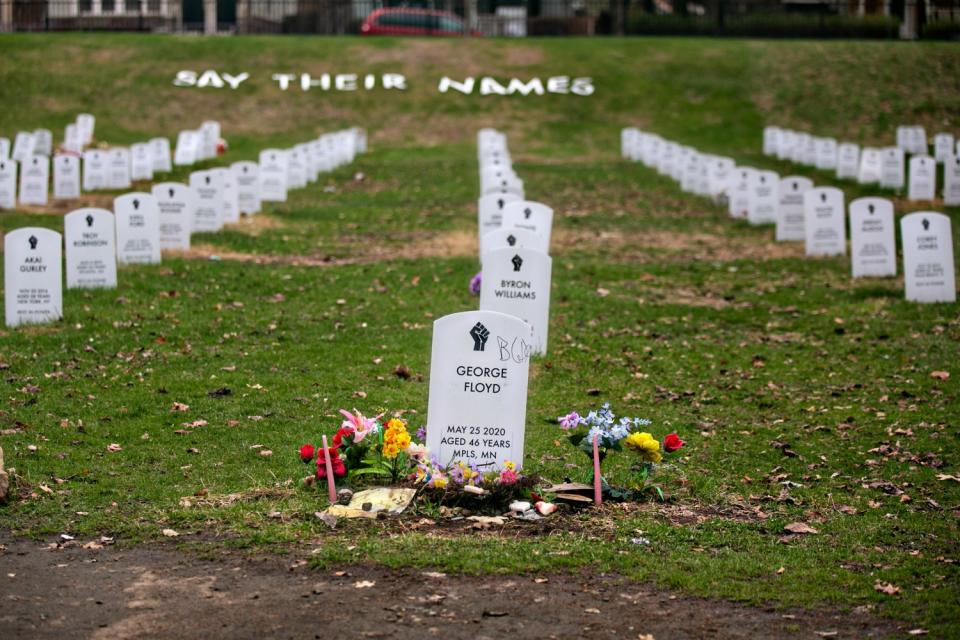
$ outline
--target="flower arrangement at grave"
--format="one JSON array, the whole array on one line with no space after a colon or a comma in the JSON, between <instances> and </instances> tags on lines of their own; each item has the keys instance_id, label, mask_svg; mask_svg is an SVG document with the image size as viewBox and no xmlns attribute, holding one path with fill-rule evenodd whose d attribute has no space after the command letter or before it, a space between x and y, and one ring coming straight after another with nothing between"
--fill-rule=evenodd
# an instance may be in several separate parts
<instances>
[{"instance_id":1,"label":"flower arrangement at grave","mask_svg":"<svg viewBox=\"0 0 960 640\"><path fill-rule=\"evenodd\" d=\"M636 417L616 417L608 403L604 403L600 409L591 411L583 417L575 411L558 418L559 427L567 433L567 438L571 444L594 461L594 470L591 474L591 482L596 483L597 472L605 459L613 452L626 452L639 459L639 464L633 467L639 471L633 483L626 487L613 487L600 475L600 487L605 497L616 501L636 500L653 495L662 501L664 497L662 489L650 481L664 458L680 450L685 444L676 433L670 433L660 440L644 429L652 424L650 420Z\"/></svg>"}]
</instances>

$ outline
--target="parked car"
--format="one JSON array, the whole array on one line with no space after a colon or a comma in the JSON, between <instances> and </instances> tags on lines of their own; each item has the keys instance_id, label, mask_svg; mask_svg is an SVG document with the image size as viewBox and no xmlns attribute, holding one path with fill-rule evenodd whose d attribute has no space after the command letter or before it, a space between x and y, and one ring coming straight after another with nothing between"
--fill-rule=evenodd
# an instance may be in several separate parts
<instances>
[{"instance_id":1,"label":"parked car","mask_svg":"<svg viewBox=\"0 0 960 640\"><path fill-rule=\"evenodd\" d=\"M364 21L360 29L361 35L420 36L479 36L479 33L468 29L460 17L450 12L415 8L380 8L370 13Z\"/></svg>"}]
</instances>

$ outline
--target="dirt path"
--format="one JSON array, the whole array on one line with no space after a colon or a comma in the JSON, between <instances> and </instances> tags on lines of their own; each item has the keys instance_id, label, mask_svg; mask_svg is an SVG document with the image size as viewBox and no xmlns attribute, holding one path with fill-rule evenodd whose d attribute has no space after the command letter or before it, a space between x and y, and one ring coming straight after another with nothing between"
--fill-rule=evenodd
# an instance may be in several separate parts
<instances>
[{"instance_id":1,"label":"dirt path","mask_svg":"<svg viewBox=\"0 0 960 640\"><path fill-rule=\"evenodd\" d=\"M365 567L313 570L295 557L222 555L214 561L154 544L127 549L84 549L78 544L62 548L0 538L0 622L0 638L88 638L96 640L127 638L402 638L447 637L539 639L544 638L666 638L850 638L883 637L898 634L896 624L862 615L751 608L722 601L679 596L611 576L579 575L461 577L411 569L399 570Z\"/></svg>"}]
</instances>

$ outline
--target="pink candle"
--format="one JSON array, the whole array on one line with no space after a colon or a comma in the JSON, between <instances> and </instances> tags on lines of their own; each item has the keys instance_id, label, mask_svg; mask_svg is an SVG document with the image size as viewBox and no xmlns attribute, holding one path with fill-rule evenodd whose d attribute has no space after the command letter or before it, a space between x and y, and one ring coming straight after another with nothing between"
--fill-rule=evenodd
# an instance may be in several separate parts
<instances>
[{"instance_id":1,"label":"pink candle","mask_svg":"<svg viewBox=\"0 0 960 640\"><path fill-rule=\"evenodd\" d=\"M330 504L335 504L337 501L337 495L334 478L331 457L331 453L329 449L326 435L322 435L322 444L324 451L325 464Z\"/></svg>"},{"instance_id":2,"label":"pink candle","mask_svg":"<svg viewBox=\"0 0 960 640\"><path fill-rule=\"evenodd\" d=\"M602 503L600 464L598 441L599 436L595 435L593 442L594 483L594 498L596 506Z\"/></svg>"}]
</instances>

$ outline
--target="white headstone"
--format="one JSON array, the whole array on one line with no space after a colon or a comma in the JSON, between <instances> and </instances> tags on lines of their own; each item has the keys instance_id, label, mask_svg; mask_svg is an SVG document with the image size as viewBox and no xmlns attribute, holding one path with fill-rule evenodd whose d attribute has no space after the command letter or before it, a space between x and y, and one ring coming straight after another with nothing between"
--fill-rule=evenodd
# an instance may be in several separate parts
<instances>
[{"instance_id":1,"label":"white headstone","mask_svg":"<svg viewBox=\"0 0 960 640\"><path fill-rule=\"evenodd\" d=\"M480 245L480 253L482 256L485 236L492 231L500 228L502 224L502 216L503 210L507 203L516 201L520 201L520 197L514 194L507 193L503 194L493 193L479 197L478 204L478 218Z\"/></svg>"},{"instance_id":2,"label":"white headstone","mask_svg":"<svg viewBox=\"0 0 960 640\"><path fill-rule=\"evenodd\" d=\"M110 189L127 189L131 187L130 166L130 154L128 149L123 147L110 148L107 152L107 187Z\"/></svg>"},{"instance_id":3,"label":"white headstone","mask_svg":"<svg viewBox=\"0 0 960 640\"><path fill-rule=\"evenodd\" d=\"M49 160L47 156L33 155L20 166L20 181L19 196L21 204L42 205L47 204L48 198L49 170Z\"/></svg>"},{"instance_id":4,"label":"white headstone","mask_svg":"<svg viewBox=\"0 0 960 640\"><path fill-rule=\"evenodd\" d=\"M866 147L861 151L860 164L857 177L857 181L862 184L870 184L879 182L881 176L882 164L882 154L880 149L874 148Z\"/></svg>"},{"instance_id":5,"label":"white headstone","mask_svg":"<svg viewBox=\"0 0 960 640\"><path fill-rule=\"evenodd\" d=\"M154 173L164 173L172 171L171 155L170 144L168 139L164 137L158 137L150 140L149 144L152 158L152 168Z\"/></svg>"},{"instance_id":6,"label":"white headstone","mask_svg":"<svg viewBox=\"0 0 960 640\"><path fill-rule=\"evenodd\" d=\"M749 167L736 167L729 173L728 202L728 210L730 217L737 219L747 219L749 213L750 199L756 169Z\"/></svg>"},{"instance_id":7,"label":"white headstone","mask_svg":"<svg viewBox=\"0 0 960 640\"><path fill-rule=\"evenodd\" d=\"M159 243L161 250L188 250L190 246L191 232L197 205L194 190L185 184L174 182L165 182L154 185L151 193L157 205L159 220Z\"/></svg>"},{"instance_id":8,"label":"white headstone","mask_svg":"<svg viewBox=\"0 0 960 640\"><path fill-rule=\"evenodd\" d=\"M753 173L748 200L748 221L754 225L773 223L777 223L777 211L779 199L779 175L772 171L758 171Z\"/></svg>"},{"instance_id":9,"label":"white headstone","mask_svg":"<svg viewBox=\"0 0 960 640\"><path fill-rule=\"evenodd\" d=\"M18 163L12 159L6 158L0 158L0 209L16 209L17 191L17 175Z\"/></svg>"},{"instance_id":10,"label":"white headstone","mask_svg":"<svg viewBox=\"0 0 960 640\"><path fill-rule=\"evenodd\" d=\"M153 180L153 151L149 143L137 143L130 146L130 176L132 180Z\"/></svg>"},{"instance_id":11,"label":"white headstone","mask_svg":"<svg viewBox=\"0 0 960 640\"><path fill-rule=\"evenodd\" d=\"M84 146L80 131L77 125L74 123L72 124L68 124L65 128L64 141L62 147L64 151L71 153L82 154Z\"/></svg>"},{"instance_id":12,"label":"white headstone","mask_svg":"<svg viewBox=\"0 0 960 640\"><path fill-rule=\"evenodd\" d=\"M685 157L680 182L681 189L688 193L698 193L700 179L702 158L701 154L694 151L689 153Z\"/></svg>"},{"instance_id":13,"label":"white headstone","mask_svg":"<svg viewBox=\"0 0 960 640\"><path fill-rule=\"evenodd\" d=\"M252 215L261 211L261 203L259 173L259 164L251 161L240 161L232 164L231 168L237 191L237 208L240 214Z\"/></svg>"},{"instance_id":14,"label":"white headstone","mask_svg":"<svg viewBox=\"0 0 960 640\"><path fill-rule=\"evenodd\" d=\"M210 170L215 173L219 178L221 189L221 198L223 209L223 224L230 224L238 222L240 218L240 213L238 207L238 197L237 184L233 173L230 168L215 168Z\"/></svg>"},{"instance_id":15,"label":"white headstone","mask_svg":"<svg viewBox=\"0 0 960 640\"><path fill-rule=\"evenodd\" d=\"M948 157L954 154L954 136L950 133L941 132L936 134L934 137L934 145L935 159L940 163L945 162Z\"/></svg>"},{"instance_id":16,"label":"white headstone","mask_svg":"<svg viewBox=\"0 0 960 640\"><path fill-rule=\"evenodd\" d=\"M779 150L780 130L777 126L766 126L763 131L763 155L775 156Z\"/></svg>"},{"instance_id":17,"label":"white headstone","mask_svg":"<svg viewBox=\"0 0 960 640\"><path fill-rule=\"evenodd\" d=\"M532 326L533 353L546 354L548 346L549 310L552 259L544 253L535 249L509 247L484 253L482 257L482 275L480 299L480 310L495 311L519 317Z\"/></svg>"},{"instance_id":18,"label":"white headstone","mask_svg":"<svg viewBox=\"0 0 960 640\"><path fill-rule=\"evenodd\" d=\"M931 200L935 199L937 165L936 161L929 156L916 155L910 158L909 169L908 200L914 201L921 200Z\"/></svg>"},{"instance_id":19,"label":"white headstone","mask_svg":"<svg viewBox=\"0 0 960 640\"><path fill-rule=\"evenodd\" d=\"M545 204L533 201L523 200L507 202L503 209L502 228L519 228L528 230L543 237L544 253L549 254L550 241L552 232L553 210Z\"/></svg>"},{"instance_id":20,"label":"white headstone","mask_svg":"<svg viewBox=\"0 0 960 640\"><path fill-rule=\"evenodd\" d=\"M907 300L921 302L956 302L956 289L954 259L950 218L940 213L932 212L915 212L900 219L904 266L905 296Z\"/></svg>"},{"instance_id":21,"label":"white headstone","mask_svg":"<svg viewBox=\"0 0 960 640\"><path fill-rule=\"evenodd\" d=\"M27 227L14 230L5 235L4 250L5 316L7 326L12 327L22 324L29 324L51 322L61 319L63 314L62 289L62 239L60 233L46 228Z\"/></svg>"},{"instance_id":22,"label":"white headstone","mask_svg":"<svg viewBox=\"0 0 960 640\"><path fill-rule=\"evenodd\" d=\"M287 150L287 181L288 189L296 189L305 187L307 183L307 169L304 163L304 159L300 149L296 147Z\"/></svg>"},{"instance_id":23,"label":"white headstone","mask_svg":"<svg viewBox=\"0 0 960 640\"><path fill-rule=\"evenodd\" d=\"M777 241L805 241L805 227L804 194L813 187L813 182L809 178L798 176L788 176L780 180L776 230L775 237Z\"/></svg>"},{"instance_id":24,"label":"white headstone","mask_svg":"<svg viewBox=\"0 0 960 640\"><path fill-rule=\"evenodd\" d=\"M812 145L811 135L804 132L797 132L795 139L795 143L791 151L791 159L794 163L803 164L809 164L806 157L808 150Z\"/></svg>"},{"instance_id":25,"label":"white headstone","mask_svg":"<svg viewBox=\"0 0 960 640\"><path fill-rule=\"evenodd\" d=\"M80 157L73 155L56 155L53 160L54 174L53 181L54 199L72 199L79 198L81 194L80 182L81 176Z\"/></svg>"},{"instance_id":26,"label":"white headstone","mask_svg":"<svg viewBox=\"0 0 960 640\"><path fill-rule=\"evenodd\" d=\"M112 212L98 208L82 208L67 214L64 218L66 256L67 288L113 288L117 286L115 222Z\"/></svg>"},{"instance_id":27,"label":"white headstone","mask_svg":"<svg viewBox=\"0 0 960 640\"><path fill-rule=\"evenodd\" d=\"M440 465L461 462L483 465L482 470L500 469L507 461L523 466L531 327L518 318L490 311L471 311L444 316L434 322L427 418L427 447Z\"/></svg>"},{"instance_id":28,"label":"white headstone","mask_svg":"<svg viewBox=\"0 0 960 640\"><path fill-rule=\"evenodd\" d=\"M851 143L842 143L838 146L837 153L836 177L840 179L849 178L857 178L859 172L860 160L860 150L859 145Z\"/></svg>"},{"instance_id":29,"label":"white headstone","mask_svg":"<svg viewBox=\"0 0 960 640\"><path fill-rule=\"evenodd\" d=\"M11 158L15 160L22 165L29 158L34 155L35 139L32 133L22 131L17 133L11 155Z\"/></svg>"},{"instance_id":30,"label":"white headstone","mask_svg":"<svg viewBox=\"0 0 960 640\"><path fill-rule=\"evenodd\" d=\"M908 148L905 150L909 153L917 155L928 155L928 144L925 129L921 126L914 126L909 128L908 138Z\"/></svg>"},{"instance_id":31,"label":"white headstone","mask_svg":"<svg viewBox=\"0 0 960 640\"><path fill-rule=\"evenodd\" d=\"M511 175L505 175L499 180L486 185L481 193L482 195L497 194L505 194L510 193L522 198L524 197L524 186L522 180L515 176Z\"/></svg>"},{"instance_id":32,"label":"white headstone","mask_svg":"<svg viewBox=\"0 0 960 640\"><path fill-rule=\"evenodd\" d=\"M882 150L882 160L880 182L881 187L896 189L902 189L905 185L904 151L898 147L887 147Z\"/></svg>"},{"instance_id":33,"label":"white headstone","mask_svg":"<svg viewBox=\"0 0 960 640\"><path fill-rule=\"evenodd\" d=\"M716 197L726 192L729 188L731 172L735 170L736 166L732 158L717 156L712 156L707 163L708 171L708 195Z\"/></svg>"},{"instance_id":34,"label":"white headstone","mask_svg":"<svg viewBox=\"0 0 960 640\"><path fill-rule=\"evenodd\" d=\"M159 215L156 201L150 193L134 192L117 197L114 201L117 243L117 259L120 264L143 263L160 263L161 257L159 231Z\"/></svg>"},{"instance_id":35,"label":"white headstone","mask_svg":"<svg viewBox=\"0 0 960 640\"><path fill-rule=\"evenodd\" d=\"M818 138L817 147L816 168L823 170L831 170L837 168L838 146L837 141L833 138L826 137L824 138Z\"/></svg>"},{"instance_id":36,"label":"white headstone","mask_svg":"<svg viewBox=\"0 0 960 640\"><path fill-rule=\"evenodd\" d=\"M76 119L77 126L80 132L81 140L83 145L89 145L93 140L95 128L95 117L90 114L79 114Z\"/></svg>"},{"instance_id":37,"label":"white headstone","mask_svg":"<svg viewBox=\"0 0 960 640\"><path fill-rule=\"evenodd\" d=\"M489 232L484 236L483 241L484 252L494 251L506 248L531 248L546 253L543 249L543 236L534 233L528 230L514 227L515 228L499 228Z\"/></svg>"},{"instance_id":38,"label":"white headstone","mask_svg":"<svg viewBox=\"0 0 960 640\"><path fill-rule=\"evenodd\" d=\"M805 228L805 247L807 256L821 256L842 255L846 254L846 231L844 195L840 189L829 187L816 187L809 190L804 194Z\"/></svg>"},{"instance_id":39,"label":"white headstone","mask_svg":"<svg viewBox=\"0 0 960 640\"><path fill-rule=\"evenodd\" d=\"M82 162L83 186L82 190L85 192L108 188L108 177L107 156L105 152L95 149L84 151Z\"/></svg>"},{"instance_id":40,"label":"white headstone","mask_svg":"<svg viewBox=\"0 0 960 640\"><path fill-rule=\"evenodd\" d=\"M776 152L776 157L781 160L787 160L792 158L793 154L793 148L797 145L796 133L789 129L781 129L779 136L779 143Z\"/></svg>"},{"instance_id":41,"label":"white headstone","mask_svg":"<svg viewBox=\"0 0 960 640\"><path fill-rule=\"evenodd\" d=\"M0 137L0 160L5 160L10 158L11 144L9 138L4 137Z\"/></svg>"},{"instance_id":42,"label":"white headstone","mask_svg":"<svg viewBox=\"0 0 960 640\"><path fill-rule=\"evenodd\" d=\"M216 157L217 153L217 147L221 134L221 128L219 122L215 121L206 121L201 124L200 133L201 142L200 147L200 159L210 159Z\"/></svg>"},{"instance_id":43,"label":"white headstone","mask_svg":"<svg viewBox=\"0 0 960 640\"><path fill-rule=\"evenodd\" d=\"M38 129L33 132L33 135L35 142L33 153L37 155L51 156L53 152L53 139L52 132L48 129Z\"/></svg>"},{"instance_id":44,"label":"white headstone","mask_svg":"<svg viewBox=\"0 0 960 640\"><path fill-rule=\"evenodd\" d=\"M202 140L199 132L192 130L179 131L175 148L174 157L174 164L178 166L188 166L194 164L201 159L201 150Z\"/></svg>"},{"instance_id":45,"label":"white headstone","mask_svg":"<svg viewBox=\"0 0 960 640\"><path fill-rule=\"evenodd\" d=\"M804 139L804 146L801 155L801 160L802 164L813 167L817 166L820 138L811 135Z\"/></svg>"},{"instance_id":46,"label":"white headstone","mask_svg":"<svg viewBox=\"0 0 960 640\"><path fill-rule=\"evenodd\" d=\"M224 208L222 196L222 186L221 177L213 171L195 171L190 174L190 185L196 196L193 222L191 229L193 233L202 232L212 232L219 231L223 226L223 216Z\"/></svg>"},{"instance_id":47,"label":"white headstone","mask_svg":"<svg viewBox=\"0 0 960 640\"><path fill-rule=\"evenodd\" d=\"M850 203L852 277L884 277L896 275L896 247L894 233L894 208L892 202L884 198L869 197L856 199Z\"/></svg>"},{"instance_id":48,"label":"white headstone","mask_svg":"<svg viewBox=\"0 0 960 640\"><path fill-rule=\"evenodd\" d=\"M265 149L259 154L261 200L267 202L282 202L287 200L287 157L286 152L280 149Z\"/></svg>"},{"instance_id":49,"label":"white headstone","mask_svg":"<svg viewBox=\"0 0 960 640\"><path fill-rule=\"evenodd\" d=\"M944 181L943 196L944 204L948 206L955 206L960 205L960 155L949 154L944 161Z\"/></svg>"}]
</instances>

